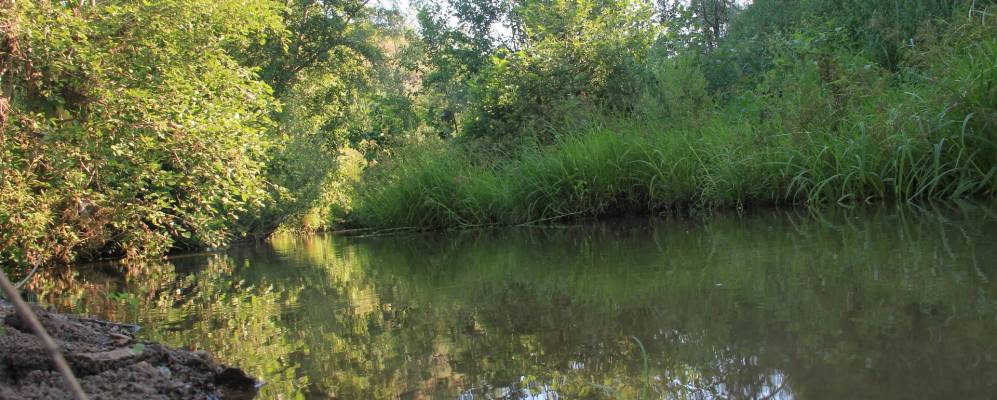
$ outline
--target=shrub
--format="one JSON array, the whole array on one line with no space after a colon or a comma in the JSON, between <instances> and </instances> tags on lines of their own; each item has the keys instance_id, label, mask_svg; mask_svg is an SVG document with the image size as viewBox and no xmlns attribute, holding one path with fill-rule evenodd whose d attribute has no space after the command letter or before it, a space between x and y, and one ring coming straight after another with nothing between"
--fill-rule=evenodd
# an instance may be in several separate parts
<instances>
[{"instance_id":1,"label":"shrub","mask_svg":"<svg viewBox=\"0 0 997 400\"><path fill-rule=\"evenodd\" d=\"M96 9L81 9L71 2L6 2L0 8L4 24L2 61L4 113L0 152L0 261L6 264L73 260L77 254L157 255L174 246L219 246L232 232L228 230L240 211L264 198L262 171L270 141L266 133L273 99L267 86L255 80L254 72L241 66L232 55L266 29L280 29L272 3L235 1L175 1L107 3Z\"/></svg>"}]
</instances>

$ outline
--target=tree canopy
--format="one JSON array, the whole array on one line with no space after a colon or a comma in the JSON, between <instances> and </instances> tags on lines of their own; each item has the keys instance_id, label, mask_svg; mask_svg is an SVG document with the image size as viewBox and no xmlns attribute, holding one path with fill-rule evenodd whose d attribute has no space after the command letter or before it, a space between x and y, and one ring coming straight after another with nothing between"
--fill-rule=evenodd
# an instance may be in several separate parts
<instances>
[{"instance_id":1,"label":"tree canopy","mask_svg":"<svg viewBox=\"0 0 997 400\"><path fill-rule=\"evenodd\" d=\"M266 236L278 229L317 230L339 225L365 225L392 210L420 211L426 222L438 211L449 221L509 222L516 211L488 214L501 208L528 209L529 218L602 212L627 201L655 210L662 204L820 203L840 180L835 199L987 196L995 192L995 45L992 1L916 0L899 7L876 0L754 0L424 0L403 11L360 0L103 0L74 2L45 0L0 2L0 262L15 266L109 256L148 257L174 250L218 247L240 238ZM622 122L639 134L615 133L609 143L651 154L674 154L667 171L700 170L725 179L669 178L668 202L657 201L665 171L609 183L604 172L627 164L599 164L593 177L571 171L583 164L568 142L585 149L586 133ZM546 176L541 170L570 174L562 180L510 184L497 177ZM562 183L583 204L598 205L580 211L555 205ZM480 180L466 179L452 167L479 171ZM780 169L748 176L746 172L777 165ZM564 157L558 168L545 156ZM397 225L409 220L400 216L384 224Z\"/></svg>"}]
</instances>

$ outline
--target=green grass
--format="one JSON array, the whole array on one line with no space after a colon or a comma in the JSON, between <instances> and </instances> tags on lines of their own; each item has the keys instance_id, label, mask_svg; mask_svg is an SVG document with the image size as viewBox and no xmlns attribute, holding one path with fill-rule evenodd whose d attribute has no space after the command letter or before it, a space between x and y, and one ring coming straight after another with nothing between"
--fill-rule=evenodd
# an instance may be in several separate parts
<instances>
[{"instance_id":1,"label":"green grass","mask_svg":"<svg viewBox=\"0 0 997 400\"><path fill-rule=\"evenodd\" d=\"M997 192L997 67L997 38L993 24L970 21L952 28L941 40L910 56L907 64L899 73L870 68L861 56L831 52L793 64L771 74L767 89L749 89L687 121L665 121L652 117L609 118L581 127L564 127L556 144L526 147L516 155L498 157L455 142L430 147L413 145L372 173L359 188L351 223L370 228L439 229L470 226L527 224L569 218L773 205L817 207L880 201L910 202L992 195Z\"/></svg>"},{"instance_id":2,"label":"green grass","mask_svg":"<svg viewBox=\"0 0 997 400\"><path fill-rule=\"evenodd\" d=\"M389 177L382 177L376 186L363 191L353 215L358 225L377 228L406 227L433 229L500 224L526 224L562 218L765 205L797 205L818 206L887 200L912 201L994 194L996 166L988 156L997 151L993 143L963 130L929 139L900 133L880 140L864 132L812 135L802 139L779 134L763 145L727 126L715 125L700 131L661 132L625 125L596 128L565 140L548 151L527 151L514 161L501 166L476 166L471 155L457 150L424 152L400 162Z\"/></svg>"}]
</instances>

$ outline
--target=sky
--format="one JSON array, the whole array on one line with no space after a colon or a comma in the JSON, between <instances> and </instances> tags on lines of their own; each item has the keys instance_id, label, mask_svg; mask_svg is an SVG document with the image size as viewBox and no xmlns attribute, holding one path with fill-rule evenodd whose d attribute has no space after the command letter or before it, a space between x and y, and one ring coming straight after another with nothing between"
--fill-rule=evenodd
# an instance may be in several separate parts
<instances>
[{"instance_id":1,"label":"sky","mask_svg":"<svg viewBox=\"0 0 997 400\"><path fill-rule=\"evenodd\" d=\"M415 11L411 0L374 0L374 3L383 8L394 9L399 10L413 26L416 26Z\"/></svg>"}]
</instances>

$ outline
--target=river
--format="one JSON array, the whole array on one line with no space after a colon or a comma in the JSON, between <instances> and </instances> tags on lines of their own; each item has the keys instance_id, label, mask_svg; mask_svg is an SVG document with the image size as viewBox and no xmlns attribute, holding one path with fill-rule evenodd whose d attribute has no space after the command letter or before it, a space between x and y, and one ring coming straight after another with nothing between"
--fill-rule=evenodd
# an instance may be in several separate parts
<instances>
[{"instance_id":1,"label":"river","mask_svg":"<svg viewBox=\"0 0 997 400\"><path fill-rule=\"evenodd\" d=\"M44 276L32 287L38 300L58 309L142 325L142 338L211 352L221 361L241 367L266 381L261 399L640 399L983 399L997 392L997 204L960 203L919 207L879 206L820 213L800 211L755 211L744 215L721 213L688 218L627 219L573 224L373 237L279 236L265 243L237 246L220 253L181 256L134 267L125 275L115 264L95 264Z\"/></svg>"}]
</instances>

